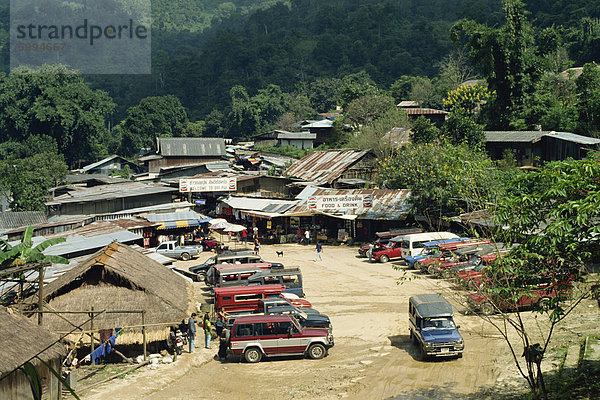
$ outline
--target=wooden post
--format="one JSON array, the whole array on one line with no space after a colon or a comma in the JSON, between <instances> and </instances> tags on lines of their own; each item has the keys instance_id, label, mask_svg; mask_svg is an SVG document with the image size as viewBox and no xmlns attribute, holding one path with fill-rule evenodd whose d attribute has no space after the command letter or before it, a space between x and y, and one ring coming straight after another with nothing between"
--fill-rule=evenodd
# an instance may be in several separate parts
<instances>
[{"instance_id":1,"label":"wooden post","mask_svg":"<svg viewBox=\"0 0 600 400\"><path fill-rule=\"evenodd\" d=\"M90 327L91 335L90 333L91 343L91 352L95 351L94 350L94 308L92 305L91 310L91 311L89 314L90 318Z\"/></svg>"},{"instance_id":2,"label":"wooden post","mask_svg":"<svg viewBox=\"0 0 600 400\"><path fill-rule=\"evenodd\" d=\"M45 266L42 264L39 269L38 278L38 309L39 311L43 311L43 284L44 278ZM41 313L38 313L38 324L41 326L43 317L43 313L39 312Z\"/></svg>"},{"instance_id":3,"label":"wooden post","mask_svg":"<svg viewBox=\"0 0 600 400\"><path fill-rule=\"evenodd\" d=\"M143 351L144 361L148 360L147 359L147 340L146 335L145 316L145 312L146 311L142 310L142 324L143 344Z\"/></svg>"}]
</instances>

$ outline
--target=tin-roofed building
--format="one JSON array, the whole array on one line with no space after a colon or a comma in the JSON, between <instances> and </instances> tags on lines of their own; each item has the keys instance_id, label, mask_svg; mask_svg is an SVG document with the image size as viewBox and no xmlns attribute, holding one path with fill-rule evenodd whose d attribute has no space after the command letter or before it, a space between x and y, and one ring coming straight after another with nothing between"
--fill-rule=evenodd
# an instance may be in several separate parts
<instances>
[{"instance_id":1,"label":"tin-roofed building","mask_svg":"<svg viewBox=\"0 0 600 400\"><path fill-rule=\"evenodd\" d=\"M285 175L301 179L318 185L336 187L337 182L341 179L359 179L372 180L376 171L376 158L374 154L367 150L332 150L328 151L315 151L294 163L285 171Z\"/></svg>"},{"instance_id":2,"label":"tin-roofed building","mask_svg":"<svg viewBox=\"0 0 600 400\"><path fill-rule=\"evenodd\" d=\"M485 131L486 149L492 159L501 159L506 151L513 153L519 166L536 166L545 162L563 160L569 158L579 159L584 158L589 150L598 150L600 146L600 139L588 137L566 132L544 131Z\"/></svg>"},{"instance_id":3,"label":"tin-roofed building","mask_svg":"<svg viewBox=\"0 0 600 400\"><path fill-rule=\"evenodd\" d=\"M156 154L147 155L139 158L139 161L145 164L150 173L160 173L162 168L193 165L218 161L222 160L226 153L225 142L223 138L157 138L157 150Z\"/></svg>"}]
</instances>

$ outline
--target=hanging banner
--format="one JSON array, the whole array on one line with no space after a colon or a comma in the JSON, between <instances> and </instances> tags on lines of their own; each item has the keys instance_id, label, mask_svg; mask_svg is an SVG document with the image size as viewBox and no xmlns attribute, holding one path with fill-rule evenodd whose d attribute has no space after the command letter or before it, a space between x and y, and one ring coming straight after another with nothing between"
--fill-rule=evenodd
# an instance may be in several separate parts
<instances>
[{"instance_id":1,"label":"hanging banner","mask_svg":"<svg viewBox=\"0 0 600 400\"><path fill-rule=\"evenodd\" d=\"M358 194L356 195L334 195L312 196L308 198L308 205L309 209L319 210L323 211L330 210L338 210L351 209L368 208L372 207L373 201L372 194Z\"/></svg>"},{"instance_id":2,"label":"hanging banner","mask_svg":"<svg viewBox=\"0 0 600 400\"><path fill-rule=\"evenodd\" d=\"M233 191L237 191L237 182L235 177L231 178L216 178L194 179L179 179L179 191L183 193L190 192L210 192Z\"/></svg>"}]
</instances>

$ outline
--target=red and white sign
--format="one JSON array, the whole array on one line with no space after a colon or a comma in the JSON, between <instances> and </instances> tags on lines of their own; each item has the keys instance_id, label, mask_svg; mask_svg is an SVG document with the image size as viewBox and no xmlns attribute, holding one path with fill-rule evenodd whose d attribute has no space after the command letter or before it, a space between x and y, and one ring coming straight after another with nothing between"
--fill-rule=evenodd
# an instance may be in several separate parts
<instances>
[{"instance_id":1,"label":"red and white sign","mask_svg":"<svg viewBox=\"0 0 600 400\"><path fill-rule=\"evenodd\" d=\"M358 194L354 195L325 195L308 197L308 209L325 211L330 210L348 210L366 208L370 208L373 204L372 194Z\"/></svg>"},{"instance_id":2,"label":"red and white sign","mask_svg":"<svg viewBox=\"0 0 600 400\"><path fill-rule=\"evenodd\" d=\"M235 177L231 178L216 178L194 179L179 179L179 192L210 192L233 191L237 191L237 181Z\"/></svg>"}]
</instances>

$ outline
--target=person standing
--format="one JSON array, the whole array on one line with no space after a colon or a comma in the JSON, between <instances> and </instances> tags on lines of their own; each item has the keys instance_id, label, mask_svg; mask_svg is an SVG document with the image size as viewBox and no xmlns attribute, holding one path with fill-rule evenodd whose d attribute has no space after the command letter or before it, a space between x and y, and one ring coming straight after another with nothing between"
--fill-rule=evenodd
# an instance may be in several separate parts
<instances>
[{"instance_id":1,"label":"person standing","mask_svg":"<svg viewBox=\"0 0 600 400\"><path fill-rule=\"evenodd\" d=\"M374 248L374 244L372 243L370 243L368 247L368 253L369 261L371 264L373 255Z\"/></svg>"},{"instance_id":2,"label":"person standing","mask_svg":"<svg viewBox=\"0 0 600 400\"><path fill-rule=\"evenodd\" d=\"M229 343L229 331L226 327L221 333L219 337L219 347L218 356L221 362L226 360L228 341Z\"/></svg>"},{"instance_id":3,"label":"person standing","mask_svg":"<svg viewBox=\"0 0 600 400\"><path fill-rule=\"evenodd\" d=\"M260 247L260 243L257 237L254 241L254 253L258 255L259 253Z\"/></svg>"},{"instance_id":4,"label":"person standing","mask_svg":"<svg viewBox=\"0 0 600 400\"><path fill-rule=\"evenodd\" d=\"M320 260L322 261L322 245L320 241L318 241L316 245L316 256L315 261Z\"/></svg>"},{"instance_id":5,"label":"person standing","mask_svg":"<svg viewBox=\"0 0 600 400\"><path fill-rule=\"evenodd\" d=\"M310 244L310 231L307 229L306 228L305 235L306 244Z\"/></svg>"},{"instance_id":6,"label":"person standing","mask_svg":"<svg viewBox=\"0 0 600 400\"><path fill-rule=\"evenodd\" d=\"M208 349L210 348L211 332L211 324L210 320L205 318L203 326L204 326L205 342L205 348Z\"/></svg>"},{"instance_id":7,"label":"person standing","mask_svg":"<svg viewBox=\"0 0 600 400\"><path fill-rule=\"evenodd\" d=\"M253 237L254 239L258 239L258 229L255 225L253 228Z\"/></svg>"},{"instance_id":8,"label":"person standing","mask_svg":"<svg viewBox=\"0 0 600 400\"><path fill-rule=\"evenodd\" d=\"M243 229L241 232L241 240L242 242L246 247L247 243L247 239L248 233L247 229Z\"/></svg>"},{"instance_id":9,"label":"person standing","mask_svg":"<svg viewBox=\"0 0 600 400\"><path fill-rule=\"evenodd\" d=\"M194 351L195 344L196 328L196 322L195 318L197 314L192 312L191 316L188 321L188 335L189 353L193 353Z\"/></svg>"}]
</instances>

